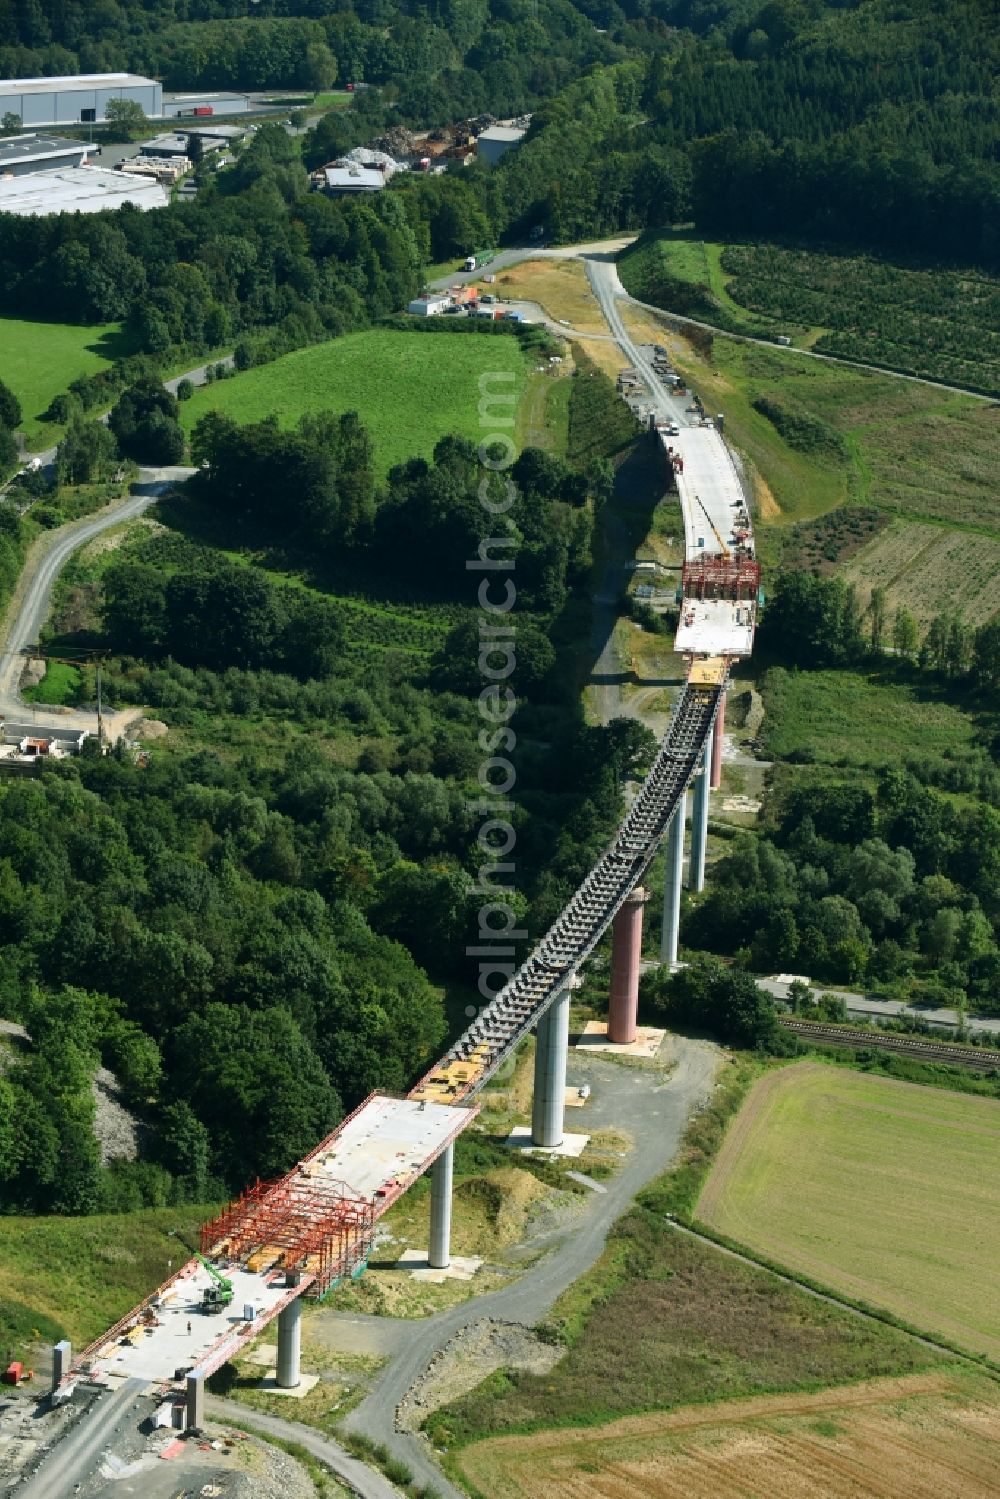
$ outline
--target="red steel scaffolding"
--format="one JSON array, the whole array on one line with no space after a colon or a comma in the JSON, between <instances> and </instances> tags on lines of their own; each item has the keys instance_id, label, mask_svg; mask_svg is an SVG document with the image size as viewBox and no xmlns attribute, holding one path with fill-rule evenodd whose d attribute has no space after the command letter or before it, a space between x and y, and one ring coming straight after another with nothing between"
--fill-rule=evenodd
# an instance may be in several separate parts
<instances>
[{"instance_id":1,"label":"red steel scaffolding","mask_svg":"<svg viewBox=\"0 0 1000 1499\"><path fill-rule=\"evenodd\" d=\"M682 575L683 598L714 598L752 601L756 599L760 582L760 565L754 558L740 555L720 556L712 555L685 562Z\"/></svg>"}]
</instances>

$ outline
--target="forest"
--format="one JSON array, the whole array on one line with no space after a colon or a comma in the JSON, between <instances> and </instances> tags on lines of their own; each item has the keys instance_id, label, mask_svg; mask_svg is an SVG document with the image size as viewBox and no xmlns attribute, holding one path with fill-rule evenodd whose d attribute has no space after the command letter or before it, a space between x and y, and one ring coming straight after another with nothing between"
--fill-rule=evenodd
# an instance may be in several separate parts
<instances>
[{"instance_id":1,"label":"forest","mask_svg":"<svg viewBox=\"0 0 1000 1499\"><path fill-rule=\"evenodd\" d=\"M483 851L477 842L479 641L465 564L483 536L480 455L465 439L443 438L430 461L412 459L373 483L370 433L349 413L305 418L294 431L208 416L195 431L199 476L161 508L165 526L140 530L102 560L97 629L87 639L112 654L105 673L105 700L161 705L190 746L139 758L127 750L46 766L38 779L0 783L0 1010L28 1027L33 1047L0 1080L0 1188L7 1210L82 1212L205 1200L282 1169L375 1087L404 1090L435 1053L450 1023L438 984L465 984L477 971L464 950L477 939ZM562 905L617 821L624 779L650 758L650 737L636 725L585 728L572 692L574 637L561 622L573 584L587 575L592 518L607 496L607 473L598 461L580 469L529 447L511 469L518 496L509 518L518 576L516 719L518 915L535 935ZM94 1106L89 1083L98 1060L114 1070L148 1134L142 1161L101 1167L90 1128ZM170 420L141 381L113 409L110 438L133 443L152 413ZM258 752L199 746L207 719L259 724ZM302 726L298 753L274 752L284 722ZM326 580L347 568L355 588L332 593Z\"/></svg>"}]
</instances>

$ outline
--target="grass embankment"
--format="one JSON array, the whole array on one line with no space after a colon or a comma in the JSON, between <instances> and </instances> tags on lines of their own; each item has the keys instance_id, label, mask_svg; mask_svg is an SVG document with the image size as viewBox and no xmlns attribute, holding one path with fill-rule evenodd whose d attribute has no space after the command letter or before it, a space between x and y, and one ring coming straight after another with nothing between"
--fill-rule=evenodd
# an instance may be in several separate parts
<instances>
[{"instance_id":1,"label":"grass embankment","mask_svg":"<svg viewBox=\"0 0 1000 1499\"><path fill-rule=\"evenodd\" d=\"M634 1207L615 1225L598 1264L557 1301L546 1323L549 1336L568 1345L556 1376L508 1375L502 1371L432 1417L427 1426L436 1444L450 1448L449 1462L459 1474L472 1478L478 1449L468 1445L504 1432L587 1425L641 1411L673 1409L686 1403L790 1389L811 1389L839 1382L910 1372L939 1363L938 1356L888 1327L856 1318L672 1229L666 1213L686 1214L758 1063L744 1060L730 1069L707 1110L693 1119L677 1169L641 1193Z\"/></svg>"},{"instance_id":2,"label":"grass embankment","mask_svg":"<svg viewBox=\"0 0 1000 1499\"><path fill-rule=\"evenodd\" d=\"M480 409L480 377L512 374L513 380L496 379L489 390L520 400L527 383L529 360L515 337L434 335L381 329L358 333L306 348L212 386L199 388L181 408L181 419L188 434L207 411L220 410L243 424L275 414L282 426L291 426L306 412L355 410L373 432L379 473L414 456L430 457L439 438L455 432L479 443L484 433Z\"/></svg>"},{"instance_id":3,"label":"grass embankment","mask_svg":"<svg viewBox=\"0 0 1000 1499\"><path fill-rule=\"evenodd\" d=\"M38 448L57 442L63 428L40 420L55 396L66 390L73 380L81 376L95 374L115 361L135 352L134 345L118 324L79 326L4 318L0 320L0 377L13 391L21 403L23 414L21 426L29 448Z\"/></svg>"},{"instance_id":4,"label":"grass embankment","mask_svg":"<svg viewBox=\"0 0 1000 1499\"><path fill-rule=\"evenodd\" d=\"M218 1209L210 1205L150 1210L121 1215L82 1217L0 1218L0 1344L23 1353L29 1344L68 1336L77 1348L86 1344L148 1294L190 1255L169 1230L176 1229L189 1243L195 1242L200 1224Z\"/></svg>"},{"instance_id":5,"label":"grass embankment","mask_svg":"<svg viewBox=\"0 0 1000 1499\"><path fill-rule=\"evenodd\" d=\"M995 1295L996 1244L1000 1235L1000 1103L804 1062L769 1076L756 1085L729 1133L697 1204L697 1213L712 1229L853 1299L884 1308L977 1354L1000 1355L1000 1306Z\"/></svg>"}]
</instances>

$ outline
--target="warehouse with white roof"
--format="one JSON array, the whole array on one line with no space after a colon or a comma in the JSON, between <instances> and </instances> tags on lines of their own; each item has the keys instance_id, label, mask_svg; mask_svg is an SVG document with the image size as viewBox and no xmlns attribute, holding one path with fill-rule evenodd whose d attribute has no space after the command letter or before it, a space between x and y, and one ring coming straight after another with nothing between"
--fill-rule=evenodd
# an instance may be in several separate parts
<instances>
[{"instance_id":1,"label":"warehouse with white roof","mask_svg":"<svg viewBox=\"0 0 1000 1499\"><path fill-rule=\"evenodd\" d=\"M98 74L0 80L0 117L9 113L18 116L23 126L29 128L61 125L98 124L105 122L107 105L111 100L126 99L138 103L149 118L161 117L163 113L162 85L155 80L127 73L104 73Z\"/></svg>"}]
</instances>

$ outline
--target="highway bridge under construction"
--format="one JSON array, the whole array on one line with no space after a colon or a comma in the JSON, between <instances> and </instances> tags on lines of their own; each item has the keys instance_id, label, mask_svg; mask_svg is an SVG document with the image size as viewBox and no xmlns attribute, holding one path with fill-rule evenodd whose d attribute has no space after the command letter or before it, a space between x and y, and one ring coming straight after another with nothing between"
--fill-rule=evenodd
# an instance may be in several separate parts
<instances>
[{"instance_id":1,"label":"highway bridge under construction","mask_svg":"<svg viewBox=\"0 0 1000 1499\"><path fill-rule=\"evenodd\" d=\"M654 427L680 500L686 532L676 650L687 658L687 676L651 769L609 846L518 971L403 1100L375 1093L278 1182L254 1185L201 1230L199 1251L149 1297L75 1357L68 1343L56 1345L53 1368L53 1398L66 1398L81 1378L118 1387L124 1380L185 1389L185 1426L194 1431L204 1423L204 1379L278 1318L277 1385L292 1389L299 1384L301 1298L317 1298L366 1267L380 1216L426 1171L432 1171L429 1265L448 1267L454 1142L478 1114L476 1095L529 1033L537 1030L531 1143L544 1150L562 1145L570 1002L580 966L612 927L612 986L608 1040L627 1044L635 1038L645 874L663 843L667 844L661 958L676 964L688 790L694 789L688 885L703 889L710 786L719 786L726 693L731 661L752 651L760 588L747 493L721 430L695 405L681 409L664 384L665 352L642 353L615 329L639 370Z\"/></svg>"}]
</instances>

